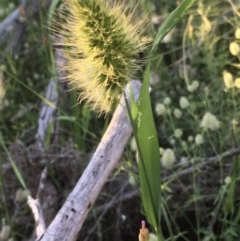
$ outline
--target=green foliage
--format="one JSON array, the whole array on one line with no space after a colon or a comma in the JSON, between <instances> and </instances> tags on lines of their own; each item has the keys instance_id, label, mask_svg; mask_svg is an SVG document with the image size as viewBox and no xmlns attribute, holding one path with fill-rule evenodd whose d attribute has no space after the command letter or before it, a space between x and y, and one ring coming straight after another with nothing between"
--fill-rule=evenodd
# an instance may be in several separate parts
<instances>
[{"instance_id":1,"label":"green foliage","mask_svg":"<svg viewBox=\"0 0 240 241\"><path fill-rule=\"evenodd\" d=\"M176 0L168 1L145 0L141 2L147 11L151 10L160 20L160 24L153 23L157 33L155 38L148 65L146 66L140 102L131 106L135 137L139 150L139 174L135 162L129 161L135 158L129 150L127 154L127 162L122 162L128 171L130 176L140 180L143 212L160 240L238 240L240 235L239 230L240 213L239 208L239 153L230 151L237 149L240 143L239 74L239 59L238 46L240 42L235 32L239 27L239 6L233 1L221 1L199 0L183 15L187 7L194 1L183 1L177 10L171 12L176 6ZM34 20L28 22L21 54L16 55L1 48L1 64L4 63L3 72L3 84L6 92L0 107L0 127L1 139L0 154L1 168L5 162L9 161L17 181L24 189L29 180L24 180L18 168L18 163L10 153L11 142L20 139L27 147L34 142L39 111L43 102L53 105L45 99L44 94L49 78L56 75L54 59L54 51L51 45L51 40L48 36L51 20L55 18L54 10L62 7L59 0L54 0L47 14L43 12ZM89 110L85 101L77 106L78 94L75 90L70 92L64 90L57 107L58 115L51 124L58 123L59 130L58 141L62 145L72 141L75 148L85 154L94 149L108 124L109 119L100 118ZM4 185L10 180L3 180L3 169L0 173L1 202L0 207L1 216L5 218L8 224L14 223L14 211L9 208L11 204L7 195L8 187ZM2 21L20 2L3 0L0 3L0 8L4 7L4 12L0 14ZM53 139L50 125L45 142L45 147L50 148ZM105 224L97 219L99 237L105 237L103 230ZM56 178L59 190L67 191L52 173L52 179ZM184 176L180 175L189 168L193 170ZM127 223L137 227L137 223L129 223L127 218ZM149 95L149 81L152 90ZM114 42L118 41L116 32ZM124 169L120 167L117 173Z\"/></svg>"},{"instance_id":2,"label":"green foliage","mask_svg":"<svg viewBox=\"0 0 240 241\"><path fill-rule=\"evenodd\" d=\"M158 235L158 239L162 241L161 220L161 194L160 189L161 183L160 172L161 174L160 161L159 163L160 157L158 139L153 117L149 92L150 68L151 58L149 61L144 74L143 84L139 99L138 112L135 106L132 112L133 126L136 141L140 158L139 164L140 184L141 195L145 213L150 223L151 223ZM185 0L180 4L176 10L172 12L159 29L152 46L150 54L150 59L163 37L173 28L183 15L193 3L194 1Z\"/></svg>"},{"instance_id":3,"label":"green foliage","mask_svg":"<svg viewBox=\"0 0 240 241\"><path fill-rule=\"evenodd\" d=\"M10 153L7 148L5 144L5 142L1 134L0 135L0 146L4 151L6 153L10 163L19 182L24 189L27 190L27 186L26 185L23 177L17 166L12 158Z\"/></svg>"}]
</instances>

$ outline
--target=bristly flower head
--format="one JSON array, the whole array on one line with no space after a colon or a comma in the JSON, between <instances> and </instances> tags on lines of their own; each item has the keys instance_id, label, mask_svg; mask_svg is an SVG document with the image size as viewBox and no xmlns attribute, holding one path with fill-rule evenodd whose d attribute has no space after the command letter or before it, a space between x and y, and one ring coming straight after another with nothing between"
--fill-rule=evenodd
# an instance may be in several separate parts
<instances>
[{"instance_id":1,"label":"bristly flower head","mask_svg":"<svg viewBox=\"0 0 240 241\"><path fill-rule=\"evenodd\" d=\"M86 100L94 110L101 112L108 112L116 101L129 80L134 78L138 70L140 70L142 61L139 60L139 54L145 50L150 42L150 37L143 38L142 35L146 28L146 17L141 17L141 19L137 19L137 7L130 9L128 2L110 4L105 0L68 0L65 5L68 13L64 14L65 22L61 24L62 32L61 37L64 42L63 44L68 48L66 51L67 64L65 69L67 73L66 79L76 88L80 90L79 101Z\"/></svg>"}]
</instances>

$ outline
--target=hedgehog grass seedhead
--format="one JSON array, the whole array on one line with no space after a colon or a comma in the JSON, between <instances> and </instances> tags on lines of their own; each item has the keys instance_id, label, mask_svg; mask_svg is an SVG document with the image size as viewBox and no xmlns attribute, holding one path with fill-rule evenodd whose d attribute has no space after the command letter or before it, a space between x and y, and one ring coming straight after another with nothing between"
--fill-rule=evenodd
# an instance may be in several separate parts
<instances>
[{"instance_id":1,"label":"hedgehog grass seedhead","mask_svg":"<svg viewBox=\"0 0 240 241\"><path fill-rule=\"evenodd\" d=\"M64 14L66 21L61 24L62 33L58 33L62 38L64 42L63 44L68 47L65 52L67 60L65 68L67 74L66 79L76 88L80 90L79 101L86 100L94 110L107 113L117 101L124 88L129 81L134 78L137 72L141 69L141 65L143 61L139 59L139 54L145 50L150 42L150 38L146 37L143 41L142 35L146 25L146 18L137 19L137 8L133 9L129 9L127 1L121 4L117 3L111 4L104 0L68 0L66 4L67 13Z\"/></svg>"}]
</instances>

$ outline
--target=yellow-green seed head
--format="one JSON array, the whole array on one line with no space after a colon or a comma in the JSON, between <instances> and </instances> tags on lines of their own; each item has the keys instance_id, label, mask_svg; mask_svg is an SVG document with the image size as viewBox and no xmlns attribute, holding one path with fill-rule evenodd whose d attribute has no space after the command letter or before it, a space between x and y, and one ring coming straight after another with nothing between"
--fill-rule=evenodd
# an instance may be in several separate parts
<instances>
[{"instance_id":1,"label":"yellow-green seed head","mask_svg":"<svg viewBox=\"0 0 240 241\"><path fill-rule=\"evenodd\" d=\"M67 63L65 69L67 73L66 79L76 88L80 90L79 101L86 100L94 110L107 113L118 99L121 93L128 81L135 77L136 73L141 67L141 61L138 55L145 50L150 42L150 38L143 38L142 35L145 30L146 24L146 17L137 20L138 13L136 9L129 9L127 1L121 4L116 3L111 4L104 0L67 0L66 5L67 13L64 14L65 21L61 25L62 32L60 34L63 40L63 44L67 47L66 52Z\"/></svg>"}]
</instances>

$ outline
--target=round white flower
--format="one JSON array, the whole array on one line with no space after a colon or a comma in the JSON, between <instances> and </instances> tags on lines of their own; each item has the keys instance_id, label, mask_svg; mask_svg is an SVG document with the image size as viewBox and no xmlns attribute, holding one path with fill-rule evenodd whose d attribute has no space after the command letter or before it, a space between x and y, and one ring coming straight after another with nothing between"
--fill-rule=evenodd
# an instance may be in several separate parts
<instances>
[{"instance_id":1,"label":"round white flower","mask_svg":"<svg viewBox=\"0 0 240 241\"><path fill-rule=\"evenodd\" d=\"M238 43L236 42L231 42L229 46L229 50L230 52L233 56L237 56L240 52L240 47Z\"/></svg>"},{"instance_id":2,"label":"round white flower","mask_svg":"<svg viewBox=\"0 0 240 241\"><path fill-rule=\"evenodd\" d=\"M240 78L239 77L235 79L234 83L235 87L240 88Z\"/></svg>"},{"instance_id":3,"label":"round white flower","mask_svg":"<svg viewBox=\"0 0 240 241\"><path fill-rule=\"evenodd\" d=\"M29 192L28 190L18 189L15 195L15 201L20 203L26 201L28 197L29 193Z\"/></svg>"},{"instance_id":4,"label":"round white flower","mask_svg":"<svg viewBox=\"0 0 240 241\"><path fill-rule=\"evenodd\" d=\"M137 146L135 138L133 137L130 142L131 150L133 151L137 151Z\"/></svg>"},{"instance_id":5,"label":"round white flower","mask_svg":"<svg viewBox=\"0 0 240 241\"><path fill-rule=\"evenodd\" d=\"M189 107L190 104L189 103L188 99L185 97L181 97L179 101L179 102L181 109L185 109Z\"/></svg>"},{"instance_id":6,"label":"round white flower","mask_svg":"<svg viewBox=\"0 0 240 241\"><path fill-rule=\"evenodd\" d=\"M164 100L164 104L167 105L169 105L171 103L171 99L168 97L167 96Z\"/></svg>"},{"instance_id":7,"label":"round white flower","mask_svg":"<svg viewBox=\"0 0 240 241\"><path fill-rule=\"evenodd\" d=\"M201 134L197 134L195 137L195 142L197 146L198 144L198 146L204 143L204 140L202 135Z\"/></svg>"},{"instance_id":8,"label":"round white flower","mask_svg":"<svg viewBox=\"0 0 240 241\"><path fill-rule=\"evenodd\" d=\"M161 158L161 162L163 167L167 168L171 168L175 161L175 155L172 149L169 148L165 150L164 151Z\"/></svg>"},{"instance_id":9,"label":"round white flower","mask_svg":"<svg viewBox=\"0 0 240 241\"><path fill-rule=\"evenodd\" d=\"M176 144L176 140L173 138L171 139L169 140L171 141L169 141L172 146L174 146Z\"/></svg>"},{"instance_id":10,"label":"round white flower","mask_svg":"<svg viewBox=\"0 0 240 241\"><path fill-rule=\"evenodd\" d=\"M182 113L181 110L177 109L174 109L174 116L178 119L182 117Z\"/></svg>"},{"instance_id":11,"label":"round white flower","mask_svg":"<svg viewBox=\"0 0 240 241\"><path fill-rule=\"evenodd\" d=\"M236 39L240 39L240 28L239 28L237 29L236 29L235 33L235 37Z\"/></svg>"},{"instance_id":12,"label":"round white flower","mask_svg":"<svg viewBox=\"0 0 240 241\"><path fill-rule=\"evenodd\" d=\"M225 70L224 72L223 70L223 80L226 88L228 89L234 87L233 76L231 73Z\"/></svg>"},{"instance_id":13,"label":"round white flower","mask_svg":"<svg viewBox=\"0 0 240 241\"><path fill-rule=\"evenodd\" d=\"M189 142L193 142L194 139L193 136L188 136L188 140Z\"/></svg>"},{"instance_id":14,"label":"round white flower","mask_svg":"<svg viewBox=\"0 0 240 241\"><path fill-rule=\"evenodd\" d=\"M41 77L40 76L38 73L34 73L33 78L33 79L37 80Z\"/></svg>"},{"instance_id":15,"label":"round white flower","mask_svg":"<svg viewBox=\"0 0 240 241\"><path fill-rule=\"evenodd\" d=\"M197 91L197 89L199 86L199 82L196 80L195 80L191 83L193 84L188 85L187 90L190 92L194 92L196 89Z\"/></svg>"},{"instance_id":16,"label":"round white flower","mask_svg":"<svg viewBox=\"0 0 240 241\"><path fill-rule=\"evenodd\" d=\"M183 133L184 132L180 129L176 129L174 132L174 136L177 138L181 138Z\"/></svg>"},{"instance_id":17,"label":"round white flower","mask_svg":"<svg viewBox=\"0 0 240 241\"><path fill-rule=\"evenodd\" d=\"M232 180L230 176L227 176L224 180L225 185L226 184L230 184Z\"/></svg>"},{"instance_id":18,"label":"round white flower","mask_svg":"<svg viewBox=\"0 0 240 241\"><path fill-rule=\"evenodd\" d=\"M155 111L157 115L164 115L166 113L166 109L164 104L158 103L157 103L155 107Z\"/></svg>"},{"instance_id":19,"label":"round white flower","mask_svg":"<svg viewBox=\"0 0 240 241\"><path fill-rule=\"evenodd\" d=\"M220 125L220 122L215 115L211 114L210 112L206 112L202 119L200 126L205 129L215 130L219 129Z\"/></svg>"}]
</instances>

